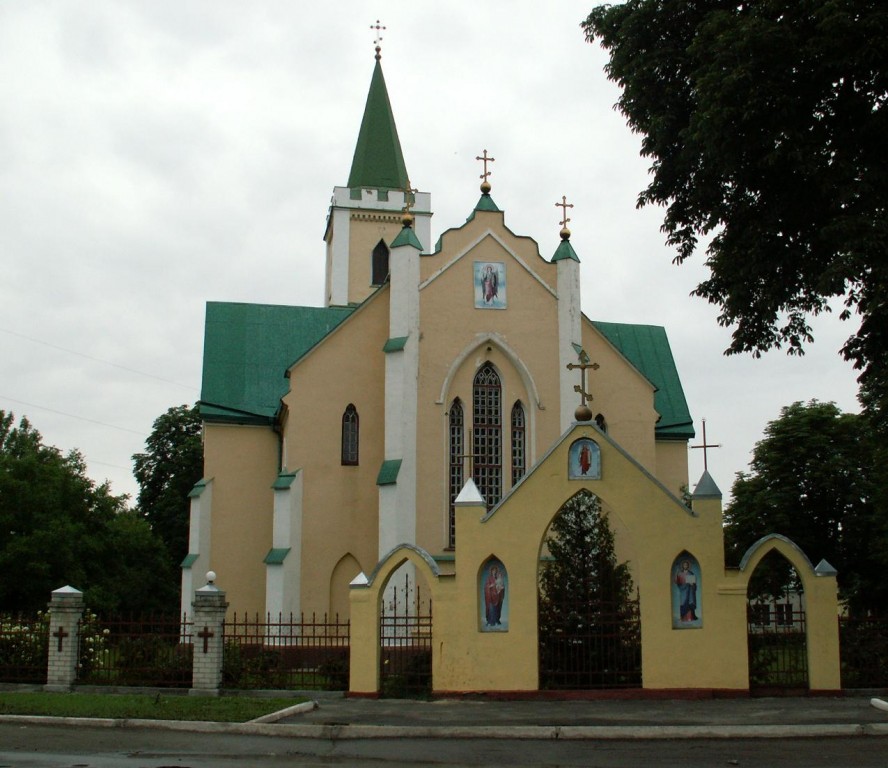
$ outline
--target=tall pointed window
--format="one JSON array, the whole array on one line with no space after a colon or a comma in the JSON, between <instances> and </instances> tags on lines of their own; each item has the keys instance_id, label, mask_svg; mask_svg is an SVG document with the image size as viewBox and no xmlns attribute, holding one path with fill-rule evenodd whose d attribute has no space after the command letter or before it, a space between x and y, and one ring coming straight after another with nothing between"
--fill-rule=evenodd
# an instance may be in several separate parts
<instances>
[{"instance_id":1,"label":"tall pointed window","mask_svg":"<svg viewBox=\"0 0 888 768\"><path fill-rule=\"evenodd\" d=\"M465 482L464 477L464 463L463 451L464 429L464 411L461 401L457 398L451 407L448 415L449 437L449 509L448 532L448 546L452 548L455 544L455 511L454 502Z\"/></svg>"},{"instance_id":2,"label":"tall pointed window","mask_svg":"<svg viewBox=\"0 0 888 768\"><path fill-rule=\"evenodd\" d=\"M342 417L341 448L341 465L358 465L359 461L359 420L357 410L353 404L349 404L345 410Z\"/></svg>"},{"instance_id":3,"label":"tall pointed window","mask_svg":"<svg viewBox=\"0 0 888 768\"><path fill-rule=\"evenodd\" d=\"M488 507L492 507L500 500L502 492L502 391L499 375L488 361L480 368L475 377L473 385L473 428L472 443L473 465L473 478Z\"/></svg>"},{"instance_id":4,"label":"tall pointed window","mask_svg":"<svg viewBox=\"0 0 888 768\"><path fill-rule=\"evenodd\" d=\"M389 274L389 250L384 241L380 240L373 250L372 254L371 275L371 284L377 286L383 285L388 280Z\"/></svg>"},{"instance_id":5,"label":"tall pointed window","mask_svg":"<svg viewBox=\"0 0 888 768\"><path fill-rule=\"evenodd\" d=\"M526 434L524 409L520 401L516 401L512 408L511 415L511 425L512 481L513 487L523 477L526 471Z\"/></svg>"}]
</instances>

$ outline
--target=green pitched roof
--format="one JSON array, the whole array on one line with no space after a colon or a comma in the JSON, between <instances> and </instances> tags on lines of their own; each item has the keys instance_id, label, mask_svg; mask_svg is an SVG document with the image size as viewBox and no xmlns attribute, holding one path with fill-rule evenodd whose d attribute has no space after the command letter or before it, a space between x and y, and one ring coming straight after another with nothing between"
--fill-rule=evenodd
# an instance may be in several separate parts
<instances>
[{"instance_id":1,"label":"green pitched roof","mask_svg":"<svg viewBox=\"0 0 888 768\"><path fill-rule=\"evenodd\" d=\"M407 189L408 177L394 118L379 60L376 61L348 182L348 188L384 188Z\"/></svg>"},{"instance_id":2,"label":"green pitched roof","mask_svg":"<svg viewBox=\"0 0 888 768\"><path fill-rule=\"evenodd\" d=\"M268 423L274 420L282 397L288 389L285 371L320 341L353 312L354 308L323 308L217 302L208 302L206 312L201 400L200 411L203 419L247 423Z\"/></svg>"},{"instance_id":3,"label":"green pitched roof","mask_svg":"<svg viewBox=\"0 0 888 768\"><path fill-rule=\"evenodd\" d=\"M592 321L593 326L603 334L621 353L634 366L656 387L654 406L661 417L655 428L656 436L661 439L686 440L695 436L692 420L671 351L665 329L659 326L640 325Z\"/></svg>"},{"instance_id":4,"label":"green pitched roof","mask_svg":"<svg viewBox=\"0 0 888 768\"><path fill-rule=\"evenodd\" d=\"M419 251L422 251L422 245L418 239L412 228L408 226L404 226L391 244L391 249L407 245L414 247Z\"/></svg>"}]
</instances>

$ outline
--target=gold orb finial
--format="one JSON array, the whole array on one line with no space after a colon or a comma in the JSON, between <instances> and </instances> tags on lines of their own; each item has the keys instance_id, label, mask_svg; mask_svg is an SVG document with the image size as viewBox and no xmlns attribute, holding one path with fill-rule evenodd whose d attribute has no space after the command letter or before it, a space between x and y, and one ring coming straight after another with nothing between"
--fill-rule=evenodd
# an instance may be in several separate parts
<instances>
[{"instance_id":1,"label":"gold orb finial","mask_svg":"<svg viewBox=\"0 0 888 768\"><path fill-rule=\"evenodd\" d=\"M593 416L591 409L585 403L576 408L575 413L575 418L577 422L587 422L592 420Z\"/></svg>"}]
</instances>

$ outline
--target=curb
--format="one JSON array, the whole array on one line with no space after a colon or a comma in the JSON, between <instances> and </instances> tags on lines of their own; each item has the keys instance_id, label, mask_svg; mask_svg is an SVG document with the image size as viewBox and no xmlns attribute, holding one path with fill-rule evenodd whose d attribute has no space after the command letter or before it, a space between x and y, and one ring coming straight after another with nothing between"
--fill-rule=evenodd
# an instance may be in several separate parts
<instances>
[{"instance_id":1,"label":"curb","mask_svg":"<svg viewBox=\"0 0 888 768\"><path fill-rule=\"evenodd\" d=\"M818 737L888 737L888 723L764 725L599 726L418 726L278 724L271 722L225 723L198 721L176 721L128 719L59 718L55 717L2 715L0 722L22 724L104 728L134 728L203 733L224 733L333 741L342 740L413 739L518 740L561 740L570 741L593 740L648 740L813 738ZM313 709L314 701L294 706Z\"/></svg>"}]
</instances>

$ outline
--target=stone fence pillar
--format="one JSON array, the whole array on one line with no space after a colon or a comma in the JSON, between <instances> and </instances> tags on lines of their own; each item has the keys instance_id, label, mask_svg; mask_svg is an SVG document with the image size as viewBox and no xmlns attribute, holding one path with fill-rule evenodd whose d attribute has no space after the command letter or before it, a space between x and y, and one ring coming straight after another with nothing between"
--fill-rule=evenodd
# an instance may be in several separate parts
<instances>
[{"instance_id":1,"label":"stone fence pillar","mask_svg":"<svg viewBox=\"0 0 888 768\"><path fill-rule=\"evenodd\" d=\"M195 591L195 599L192 604L193 610L192 642L193 646L193 671L191 695L218 695L222 678L224 620L228 605L225 599L225 593L214 585L216 574L211 571L207 573L207 585Z\"/></svg>"},{"instance_id":2,"label":"stone fence pillar","mask_svg":"<svg viewBox=\"0 0 888 768\"><path fill-rule=\"evenodd\" d=\"M50 628L47 669L47 683L43 688L48 691L59 692L70 691L76 679L79 656L79 622L83 612L84 604L82 592L70 586L65 586L52 592L51 601L48 606L50 611Z\"/></svg>"}]
</instances>

